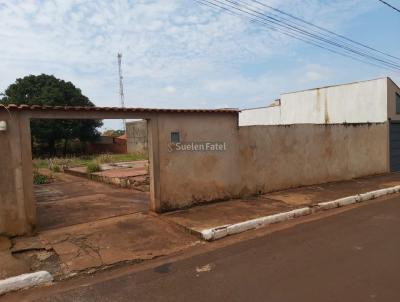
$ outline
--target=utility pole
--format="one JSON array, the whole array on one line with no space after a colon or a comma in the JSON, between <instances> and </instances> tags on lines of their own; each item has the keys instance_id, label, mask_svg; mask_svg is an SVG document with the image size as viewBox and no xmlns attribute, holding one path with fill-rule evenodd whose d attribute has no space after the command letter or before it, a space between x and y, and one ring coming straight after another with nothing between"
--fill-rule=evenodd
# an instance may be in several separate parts
<instances>
[{"instance_id":1,"label":"utility pole","mask_svg":"<svg viewBox=\"0 0 400 302\"><path fill-rule=\"evenodd\" d=\"M121 66L122 54L120 53L118 53L117 58L118 56L118 61L119 79L119 87L120 97L121 107L124 108L125 106L124 96L123 85L122 67ZM126 121L127 120L123 119L123 128L126 135Z\"/></svg>"}]
</instances>

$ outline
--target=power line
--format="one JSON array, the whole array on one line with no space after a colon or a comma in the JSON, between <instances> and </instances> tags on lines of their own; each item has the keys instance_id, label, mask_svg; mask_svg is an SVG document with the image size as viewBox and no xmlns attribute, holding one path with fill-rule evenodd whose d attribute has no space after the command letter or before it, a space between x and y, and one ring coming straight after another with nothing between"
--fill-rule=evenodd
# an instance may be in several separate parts
<instances>
[{"instance_id":1,"label":"power line","mask_svg":"<svg viewBox=\"0 0 400 302\"><path fill-rule=\"evenodd\" d=\"M283 31L282 29L274 27L267 23L254 18L247 18L250 22L265 25L265 27L281 33L286 35L292 38L299 40L308 44L339 55L373 66L381 68L385 68L394 71L399 71L396 69L380 65L370 62L364 60L356 57L349 54L338 51L323 45L316 41L310 40L293 35L291 33ZM219 6L210 2L206 0L195 0L197 2L215 9L216 8L225 10L229 14L241 17L244 17L240 14L235 12L228 9L224 7Z\"/></svg>"},{"instance_id":2,"label":"power line","mask_svg":"<svg viewBox=\"0 0 400 302\"><path fill-rule=\"evenodd\" d=\"M256 0L250 0L260 5L280 13L308 25L316 28L325 32L343 39L344 40L351 42L358 45L369 49L376 52L387 56L395 59L400 60L400 58L376 49L372 47L354 40L345 36L338 34L332 31L312 23L288 13Z\"/></svg>"},{"instance_id":3,"label":"power line","mask_svg":"<svg viewBox=\"0 0 400 302\"><path fill-rule=\"evenodd\" d=\"M376 56L371 55L365 51L343 44L336 42L338 41L330 40L325 37L308 31L302 28L293 25L270 16L264 13L257 10L252 9L247 3L244 4L239 1L225 0L225 4L219 0L213 0L215 1L239 10L245 13L250 14L257 17L261 17L268 22L270 22L279 26L284 27L290 30L299 34L313 38L336 47L342 48L352 53L377 61L386 66L390 66L396 68L400 68L399 63L391 61L392 60L382 59Z\"/></svg>"},{"instance_id":4,"label":"power line","mask_svg":"<svg viewBox=\"0 0 400 302\"><path fill-rule=\"evenodd\" d=\"M350 39L345 43L341 42L336 39L333 40L318 34L314 28L311 32L299 27L299 25L285 18L271 16L264 13L247 4L240 3L236 1L227 0L223 1L217 0L195 0L198 2L213 8L222 9L232 14L247 18L253 22L265 25L268 28L279 32L296 39L340 55L354 59L374 66L383 67L391 70L400 71L400 65L396 62L372 54L368 51L360 49L360 46L366 47L360 43L355 47L350 44ZM396 57L383 53L382 54L398 59ZM368 50L373 50L376 52L381 52L371 48ZM288 16L292 16L286 13L284 13Z\"/></svg>"},{"instance_id":5,"label":"power line","mask_svg":"<svg viewBox=\"0 0 400 302\"><path fill-rule=\"evenodd\" d=\"M271 22L275 24L279 23L279 25L288 28L288 29L321 41L325 43L330 44L337 47L346 49L348 51L357 55L360 55L376 61L379 61L385 65L390 65L396 68L400 68L399 62L393 62L392 60L384 59L384 60L380 58L375 56L371 56L370 54L365 52L365 50L361 50L357 47L355 48L347 43L339 42L336 40L329 40L327 37L319 35L318 33L308 31L298 26L293 26L293 25L283 21L270 16L270 15L258 11L253 9L246 2L244 5L238 1L226 0L224 1L231 3L229 4L240 5L246 8L250 11L267 18Z\"/></svg>"},{"instance_id":6,"label":"power line","mask_svg":"<svg viewBox=\"0 0 400 302\"><path fill-rule=\"evenodd\" d=\"M296 35L306 36L307 40L308 39L316 40L315 39L323 41L325 43L331 44L337 47L343 47L343 45L340 45L324 38L300 29L291 25L286 23L282 25L280 20L275 19L277 18L272 18L267 16L267 19L261 18L265 20L270 23L284 27L286 31L295 32ZM243 13L251 15L253 17L257 17L257 19L260 19L260 15L264 15L258 11L250 10L244 10L238 6L238 1L230 1L228 0L224 1L230 3L222 3L221 1L213 0L216 2L221 5L217 5L218 7L222 8L222 4L224 9L228 8L229 9L235 9ZM349 51L365 57L379 61L386 67L395 67L397 70L399 67L396 62L390 61L386 61L375 57L371 57L370 55L356 51L347 47L345 49L347 53ZM212 3L215 5L217 3ZM210 1L206 1L210 3Z\"/></svg>"},{"instance_id":7,"label":"power line","mask_svg":"<svg viewBox=\"0 0 400 302\"><path fill-rule=\"evenodd\" d=\"M400 12L400 9L399 9L395 7L389 3L385 1L381 0L377 0L380 1L382 3L395 10L398 12Z\"/></svg>"}]
</instances>

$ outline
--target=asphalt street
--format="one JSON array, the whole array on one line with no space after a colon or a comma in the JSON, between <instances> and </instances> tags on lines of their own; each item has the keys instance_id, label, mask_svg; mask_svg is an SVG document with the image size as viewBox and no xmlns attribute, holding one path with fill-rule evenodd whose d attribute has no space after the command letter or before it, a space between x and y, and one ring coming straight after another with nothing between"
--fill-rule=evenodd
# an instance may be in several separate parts
<instances>
[{"instance_id":1,"label":"asphalt street","mask_svg":"<svg viewBox=\"0 0 400 302\"><path fill-rule=\"evenodd\" d=\"M45 288L39 290L42 295L36 295L35 301L206 301L348 301L400 301L400 198L397 196L363 206L332 216L302 224L270 234L234 244L182 260L168 262L157 267L138 272L131 273L104 281L94 282L89 285L82 285L49 295Z\"/></svg>"}]
</instances>

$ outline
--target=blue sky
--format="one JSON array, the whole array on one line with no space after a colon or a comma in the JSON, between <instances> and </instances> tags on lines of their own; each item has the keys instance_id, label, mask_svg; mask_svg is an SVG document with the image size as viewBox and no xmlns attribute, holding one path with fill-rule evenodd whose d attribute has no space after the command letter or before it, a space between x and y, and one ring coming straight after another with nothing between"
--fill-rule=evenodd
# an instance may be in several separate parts
<instances>
[{"instance_id":1,"label":"blue sky","mask_svg":"<svg viewBox=\"0 0 400 302\"><path fill-rule=\"evenodd\" d=\"M17 78L30 74L48 73L72 82L98 106L118 106L117 52L122 52L126 105L130 107L210 108L227 107L249 108L267 105L282 93L314 87L388 76L400 84L400 74L347 59L297 41L234 16L198 5L194 0L81 1L77 0L29 1L0 0L0 92ZM260 0L266 3L358 41L400 57L400 14L376 0L282 0ZM120 123L108 123L106 127L119 127ZM393 5L400 6L400 1L390 0Z\"/></svg>"}]
</instances>

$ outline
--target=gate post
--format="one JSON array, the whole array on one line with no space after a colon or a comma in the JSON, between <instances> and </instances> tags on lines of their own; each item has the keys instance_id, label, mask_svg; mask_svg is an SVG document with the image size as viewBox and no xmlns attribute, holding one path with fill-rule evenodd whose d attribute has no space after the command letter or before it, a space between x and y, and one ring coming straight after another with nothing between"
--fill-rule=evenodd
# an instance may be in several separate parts
<instances>
[{"instance_id":1,"label":"gate post","mask_svg":"<svg viewBox=\"0 0 400 302\"><path fill-rule=\"evenodd\" d=\"M161 207L160 194L160 169L159 146L159 136L158 115L156 114L147 121L148 148L149 159L150 181L150 209L158 213L162 211Z\"/></svg>"},{"instance_id":2,"label":"gate post","mask_svg":"<svg viewBox=\"0 0 400 302\"><path fill-rule=\"evenodd\" d=\"M0 131L0 225L0 234L11 236L27 234L32 233L36 220L36 206L33 194L33 173L31 153L30 126L30 118L22 113L14 112L8 112L0 109L0 120L6 122L6 130Z\"/></svg>"}]
</instances>

